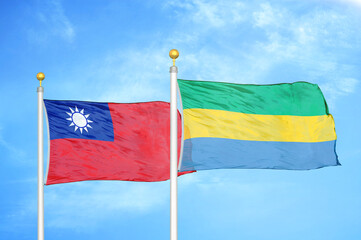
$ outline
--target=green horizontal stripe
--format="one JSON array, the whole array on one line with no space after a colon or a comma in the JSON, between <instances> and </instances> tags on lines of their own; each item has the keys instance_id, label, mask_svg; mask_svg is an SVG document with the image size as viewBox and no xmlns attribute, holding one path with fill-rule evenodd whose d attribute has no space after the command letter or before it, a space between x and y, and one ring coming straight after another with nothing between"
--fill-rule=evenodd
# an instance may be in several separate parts
<instances>
[{"instance_id":1,"label":"green horizontal stripe","mask_svg":"<svg viewBox=\"0 0 361 240\"><path fill-rule=\"evenodd\" d=\"M318 85L305 82L287 83L283 84L265 85L235 84L231 83L200 81L195 81L178 79L178 83L182 99L183 109L195 108L221 110L229 111L252 114L275 115L313 116L328 115L328 108L322 93Z\"/></svg>"}]
</instances>

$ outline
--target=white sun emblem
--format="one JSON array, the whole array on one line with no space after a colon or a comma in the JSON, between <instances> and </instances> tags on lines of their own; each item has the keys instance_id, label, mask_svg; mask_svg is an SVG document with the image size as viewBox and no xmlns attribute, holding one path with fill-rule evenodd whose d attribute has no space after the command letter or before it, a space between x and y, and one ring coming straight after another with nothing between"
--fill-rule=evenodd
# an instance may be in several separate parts
<instances>
[{"instance_id":1,"label":"white sun emblem","mask_svg":"<svg viewBox=\"0 0 361 240\"><path fill-rule=\"evenodd\" d=\"M65 119L71 121L71 124L68 126L75 126L74 132L75 131L79 129L82 135L83 130L87 131L88 133L88 129L86 128L93 128L88 124L94 122L88 119L88 118L90 114L85 115L84 113L84 109L83 108L80 112L77 107L78 106L75 106L75 110L69 107L69 108L71 112L72 113L66 112L70 117Z\"/></svg>"}]
</instances>

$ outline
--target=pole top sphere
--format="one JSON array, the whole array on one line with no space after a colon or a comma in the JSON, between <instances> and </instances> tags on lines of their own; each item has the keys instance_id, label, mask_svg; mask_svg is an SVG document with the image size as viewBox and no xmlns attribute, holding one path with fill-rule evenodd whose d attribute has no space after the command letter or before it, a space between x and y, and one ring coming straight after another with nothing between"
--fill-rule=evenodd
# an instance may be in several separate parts
<instances>
[{"instance_id":1,"label":"pole top sphere","mask_svg":"<svg viewBox=\"0 0 361 240\"><path fill-rule=\"evenodd\" d=\"M36 78L40 81L44 80L45 78L45 74L41 72L39 72L36 76Z\"/></svg>"},{"instance_id":2,"label":"pole top sphere","mask_svg":"<svg viewBox=\"0 0 361 240\"><path fill-rule=\"evenodd\" d=\"M172 50L171 49L169 53L170 59L171 57L174 61L177 57L178 59L179 54L178 50L174 49L173 49Z\"/></svg>"}]
</instances>

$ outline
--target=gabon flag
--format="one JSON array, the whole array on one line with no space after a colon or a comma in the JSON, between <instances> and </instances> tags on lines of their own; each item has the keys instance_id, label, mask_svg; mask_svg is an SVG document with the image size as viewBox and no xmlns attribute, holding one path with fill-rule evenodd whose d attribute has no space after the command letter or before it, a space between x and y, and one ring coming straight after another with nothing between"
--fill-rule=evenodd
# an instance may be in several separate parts
<instances>
[{"instance_id":1,"label":"gabon flag","mask_svg":"<svg viewBox=\"0 0 361 240\"><path fill-rule=\"evenodd\" d=\"M183 109L184 133L184 143L183 156L180 166L180 171L219 169L272 169L305 170L340 165L336 151L336 136L334 120L328 109L325 99L318 85L305 82L265 85L238 84L221 82L195 81L178 79Z\"/></svg>"},{"instance_id":2,"label":"gabon flag","mask_svg":"<svg viewBox=\"0 0 361 240\"><path fill-rule=\"evenodd\" d=\"M170 103L160 101L139 103L112 103L76 101L44 100L48 123L49 131L50 146L46 184L47 185L88 180L116 180L150 182L168 180L170 173ZM180 153L182 131L181 126L181 117L178 112L178 157Z\"/></svg>"}]
</instances>

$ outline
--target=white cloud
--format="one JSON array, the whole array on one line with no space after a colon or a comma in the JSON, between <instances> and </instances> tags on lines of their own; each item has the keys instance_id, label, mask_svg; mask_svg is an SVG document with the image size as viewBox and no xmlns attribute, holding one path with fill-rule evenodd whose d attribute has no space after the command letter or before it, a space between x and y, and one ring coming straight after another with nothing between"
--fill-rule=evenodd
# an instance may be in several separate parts
<instances>
[{"instance_id":1,"label":"white cloud","mask_svg":"<svg viewBox=\"0 0 361 240\"><path fill-rule=\"evenodd\" d=\"M330 1L334 1L342 3L350 4L354 6L361 7L361 0L332 0Z\"/></svg>"},{"instance_id":2,"label":"white cloud","mask_svg":"<svg viewBox=\"0 0 361 240\"><path fill-rule=\"evenodd\" d=\"M24 150L18 148L16 144L14 145L5 140L2 135L2 127L0 127L0 148L2 148L6 150L4 151L8 153L7 155L16 160L19 161L23 160L25 158L26 154Z\"/></svg>"},{"instance_id":3,"label":"white cloud","mask_svg":"<svg viewBox=\"0 0 361 240\"><path fill-rule=\"evenodd\" d=\"M353 16L345 16L343 12L333 9L325 9L313 8L300 15L287 8L266 2L257 5L234 2L195 0L173 1L164 4L165 11L172 10L170 14L177 14L173 29L168 32L165 38L157 42L150 42L146 49L139 49L119 50L109 54L96 65L101 67L94 73L96 77L109 80L100 84L109 84L108 90L98 96L98 100L128 102L134 101L169 100L169 92L163 89L168 89L169 81L168 68L170 61L167 55L170 48L179 46L180 56L177 61L179 68L179 77L187 79L198 79L244 83L269 83L299 80L314 82L326 86L329 81L343 81L345 73L352 79L358 79L351 73L355 72L356 66L350 65L347 70L339 59L341 49L347 49L360 50L358 42L361 38L355 27L357 22ZM295 72L288 72L289 78L284 79L283 73L289 70L279 66L292 64ZM353 93L341 90L342 94L336 94L330 98L335 98ZM244 26L254 26L250 33L241 30ZM250 42L247 38L248 34L255 34ZM233 43L228 43L229 39L234 39ZM256 37L260 35L265 37Z\"/></svg>"},{"instance_id":4,"label":"white cloud","mask_svg":"<svg viewBox=\"0 0 361 240\"><path fill-rule=\"evenodd\" d=\"M242 214L243 219L257 219L271 216L277 213L279 209L285 206L283 202L275 202L272 208L264 208L259 212L259 206L265 206L264 200L271 201L270 196L275 198L274 193L283 191L292 188L293 183L289 181L285 182L275 181L267 183L263 182L258 182L255 177L250 179L248 173L242 174L244 178L240 177L241 170L210 170L208 171L200 171L195 174L187 175L179 179L179 195L182 196L181 204L189 211L196 211L195 219L199 216L207 216L207 219L219 219L220 216L227 217L221 221L226 224L229 222L239 221L239 214ZM204 208L203 204L205 201L208 206L213 206L216 208L210 213L208 208ZM206 225L219 224L219 222L210 222ZM219 201L223 203L222 206L218 206ZM191 201L196 197L197 201Z\"/></svg>"},{"instance_id":5,"label":"white cloud","mask_svg":"<svg viewBox=\"0 0 361 240\"><path fill-rule=\"evenodd\" d=\"M359 83L359 80L352 78L346 77L342 77L344 78L337 78L331 79L328 81L319 85L324 94L326 98L329 105L331 106L336 104L336 102L337 98L348 95L354 93Z\"/></svg>"},{"instance_id":6,"label":"white cloud","mask_svg":"<svg viewBox=\"0 0 361 240\"><path fill-rule=\"evenodd\" d=\"M160 100L169 101L169 80L168 67L172 64L167 52L174 47L180 49L180 56L177 62L179 69L178 78L221 81L243 83L272 83L292 81L308 81L320 84L326 92L327 99L335 103L336 99L353 93L352 91L336 90L331 88L342 86L334 82L349 82L348 89L358 85L357 66L351 63L344 62L344 55L361 51L361 35L357 30L357 17L345 15L342 9L313 7L306 12L299 13L293 9L278 5L272 2L264 2L259 4L228 1L214 1L196 0L178 1L174 0L163 4L163 10L173 16L174 26L162 37L154 41L150 41L142 48L119 49L105 55L86 65L86 70L79 69L83 74L75 84L73 81L64 83L74 95L73 89L83 89L84 96L75 96L91 100L118 102L136 102ZM101 92L93 91L100 88L105 89Z\"/></svg>"},{"instance_id":7,"label":"white cloud","mask_svg":"<svg viewBox=\"0 0 361 240\"><path fill-rule=\"evenodd\" d=\"M354 92L357 85L359 81L353 78L342 78L344 79L340 79L339 88L342 92L347 94L352 93Z\"/></svg>"},{"instance_id":8,"label":"white cloud","mask_svg":"<svg viewBox=\"0 0 361 240\"><path fill-rule=\"evenodd\" d=\"M182 9L183 11L187 11L187 18L185 18L185 21L192 20L192 22L200 24L206 28L213 27L218 28L223 27L229 24L238 24L244 21L244 5L242 2L234 1L218 1L196 0L179 1L173 0L175 1L168 1L165 5L166 8L170 8L174 7ZM181 17L183 13L177 16Z\"/></svg>"},{"instance_id":9,"label":"white cloud","mask_svg":"<svg viewBox=\"0 0 361 240\"><path fill-rule=\"evenodd\" d=\"M86 66L86 71L79 70L81 74L88 73L77 81L64 82L79 99L79 94L86 94L87 99L102 101L125 102L159 100L167 100L169 96L169 77L168 68L171 64L168 54L170 48L179 46L181 55L177 63L179 67L179 78L249 83L263 83L267 81L278 82L280 72L288 71L286 65L291 63L298 68L291 75L303 74L304 80L319 83L329 103L335 104L337 98L354 93L359 83L357 75L359 62L348 66L342 55L348 56L348 52L338 53L349 48L355 56L360 50L359 33L356 22L353 18L335 10L324 10L314 9L307 13L299 15L284 8L266 2L256 6L239 2L194 0L194 1L173 1L166 4L168 8L181 10L174 24L173 30L167 31L167 36L151 41L143 49L120 49L106 55L95 62ZM168 204L169 183L88 182L45 187L46 223L48 227L88 229L95 226L107 217L130 212L136 216L142 215L161 208ZM242 200L242 195L246 195L251 199L265 199L270 190L283 186L278 184L262 185L232 182L232 179L211 177L211 171L208 175L197 173L180 178L180 189L184 190L191 185L206 199L211 196L243 192L233 200ZM70 42L74 40L76 34L73 25L66 15L59 1L53 1L46 5L49 11L45 14L40 12L37 15L44 27L40 32L34 31L34 38L48 32ZM36 199L29 197L24 200L28 204L20 204L19 212L10 216L14 222L30 213L35 214ZM0 145L10 152L16 154L20 153L1 137ZM256 211L249 209L249 217L254 216ZM106 89L101 94L93 89ZM267 74L275 69L277 73ZM82 93L73 90L82 89ZM253 25L254 29L245 28Z\"/></svg>"},{"instance_id":10,"label":"white cloud","mask_svg":"<svg viewBox=\"0 0 361 240\"><path fill-rule=\"evenodd\" d=\"M281 7L275 7L267 3L260 5L261 11L257 10L253 15L255 19L255 25L263 29L267 37L267 41L261 41L257 42L257 48L261 49L256 56L263 58L267 57L270 71L277 65L284 65L288 66L292 65L295 71L294 74L302 75L301 80L314 82L319 84L324 92L329 105L336 106L336 100L340 97L346 96L353 93L358 84L357 75L357 66L344 62L344 58L340 58L348 51L361 51L360 45L361 41L361 33L356 31L357 20L353 15L347 16L340 10L332 9L320 9L316 8L300 16L296 15L289 10ZM283 72L288 72L286 68L280 68L276 74Z\"/></svg>"},{"instance_id":11,"label":"white cloud","mask_svg":"<svg viewBox=\"0 0 361 240\"><path fill-rule=\"evenodd\" d=\"M135 49L116 51L105 56L106 61L100 60L99 66L94 74L93 78L104 79L107 81L98 81L96 84L102 85L102 88L106 90L98 96L97 100L102 101L125 102L135 102L165 100L169 100L169 91L164 92L164 88L169 85L169 71L167 66L171 67L171 60L168 55L168 49L157 46L153 48L137 50Z\"/></svg>"},{"instance_id":12,"label":"white cloud","mask_svg":"<svg viewBox=\"0 0 361 240\"><path fill-rule=\"evenodd\" d=\"M149 183L118 181L86 181L83 182L72 183L44 186L44 200L45 228L70 228L79 231L84 231L88 232L102 225L101 222L106 221L110 218L124 221L125 214L129 218L134 218L169 208L169 182L159 182ZM16 201L17 208L2 217L13 228L5 229L8 231L16 231L25 224L33 223L36 218L37 212L37 200L36 195L30 195L24 196ZM10 182L16 184L29 182L31 186L36 186L37 179L25 179L27 180L15 181ZM32 189L32 193L37 190Z\"/></svg>"},{"instance_id":13,"label":"white cloud","mask_svg":"<svg viewBox=\"0 0 361 240\"><path fill-rule=\"evenodd\" d=\"M45 203L46 225L50 227L63 228L74 228L78 230L86 230L90 227L96 227L98 223L105 220L110 217L117 218L129 213L134 217L158 210L169 201L169 186L166 182L154 183L143 183L112 181L92 181L85 182L46 186L45 189Z\"/></svg>"},{"instance_id":14,"label":"white cloud","mask_svg":"<svg viewBox=\"0 0 361 240\"><path fill-rule=\"evenodd\" d=\"M73 25L68 18L65 13L62 5L60 0L51 0L41 4L38 11L36 13L37 20L40 22L36 29L34 28L29 29L28 32L30 39L37 42L46 42L51 36L55 36L59 37L68 42L73 42L75 35L75 30Z\"/></svg>"},{"instance_id":15,"label":"white cloud","mask_svg":"<svg viewBox=\"0 0 361 240\"><path fill-rule=\"evenodd\" d=\"M257 11L253 12L254 24L257 27L263 27L267 26L272 25L273 27L279 25L283 20L283 13L275 9L268 3L262 3L260 6L261 9Z\"/></svg>"}]
</instances>

